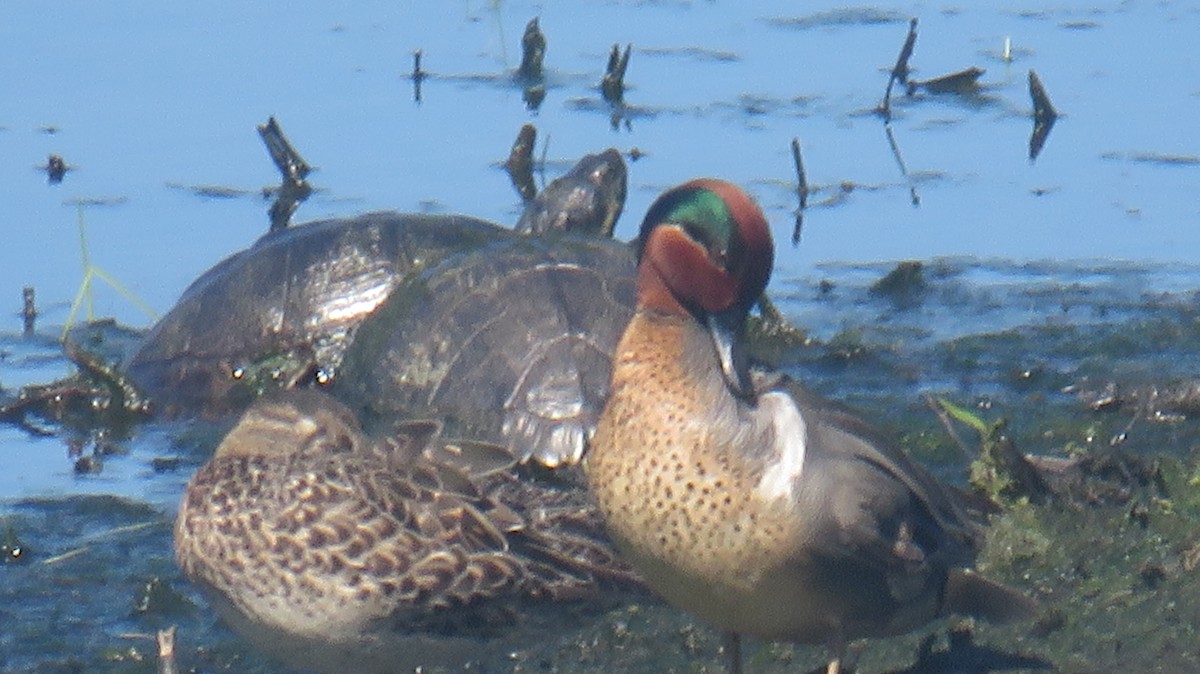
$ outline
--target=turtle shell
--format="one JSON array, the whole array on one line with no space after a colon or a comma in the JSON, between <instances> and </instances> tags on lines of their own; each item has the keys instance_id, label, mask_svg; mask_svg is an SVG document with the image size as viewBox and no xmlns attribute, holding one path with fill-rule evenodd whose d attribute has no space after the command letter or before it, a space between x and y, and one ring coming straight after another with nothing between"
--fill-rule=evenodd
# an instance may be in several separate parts
<instances>
[{"instance_id":1,"label":"turtle shell","mask_svg":"<svg viewBox=\"0 0 1200 674\"><path fill-rule=\"evenodd\" d=\"M635 256L629 244L566 233L539 237L521 237L496 241L472 251L455 255L399 284L387 301L360 326L333 389L334 394L359 410L367 420L437 415L457 433L505 445L522 460L531 458L548 467L577 462L607 396L612 353L633 309L635 296Z\"/></svg>"},{"instance_id":2,"label":"turtle shell","mask_svg":"<svg viewBox=\"0 0 1200 674\"><path fill-rule=\"evenodd\" d=\"M536 255L558 245L560 231L570 230L583 240L610 235L625 198L626 166L616 149L585 157L528 204L519 228L529 236L472 217L380 212L347 219L331 219L273 232L213 267L189 287L174 308L151 330L125 367L128 375L162 414L219 416L240 411L264 392L338 378L344 352L352 341L355 330L409 275L435 267L454 278L456 264L473 264L470 257L460 257L485 246L489 254L498 253L511 243L527 243L490 261L493 276L502 277L509 267L535 264ZM553 306L564 301L557 295L540 296L542 289L529 287L521 297ZM449 285L427 312L438 312L459 300ZM539 329L529 335L530 354L539 339L557 336L553 329ZM628 260L625 276L632 274L632 254L609 240L599 248L619 250ZM580 256L585 249L567 236L563 244ZM376 377L374 366L364 365L354 377ZM440 338L448 340L467 334L448 330ZM532 389L550 396L552 390L532 383ZM575 373L588 373L591 367L578 362ZM611 273L611 266L598 265L596 272ZM493 386L510 387L509 381L499 379ZM503 301L505 296L497 293L486 300ZM611 345L604 357L604 382ZM482 403L491 404L491 397L476 397Z\"/></svg>"},{"instance_id":3,"label":"turtle shell","mask_svg":"<svg viewBox=\"0 0 1200 674\"><path fill-rule=\"evenodd\" d=\"M250 247L223 260L192 283L169 313L152 328L126 364L127 375L153 400L156 411L170 415L197 413L212 416L242 409L266 387L283 388L319 370L331 375L337 368L355 326L385 300L400 279L451 254L519 236L493 223L466 216L376 212L349 219L328 219L266 234Z\"/></svg>"}]
</instances>

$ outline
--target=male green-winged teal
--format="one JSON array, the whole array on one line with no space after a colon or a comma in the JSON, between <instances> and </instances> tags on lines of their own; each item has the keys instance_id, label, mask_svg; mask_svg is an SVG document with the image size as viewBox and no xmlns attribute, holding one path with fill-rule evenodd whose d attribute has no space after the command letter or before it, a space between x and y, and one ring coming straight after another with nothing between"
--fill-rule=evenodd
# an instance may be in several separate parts
<instances>
[{"instance_id":1,"label":"male green-winged teal","mask_svg":"<svg viewBox=\"0 0 1200 674\"><path fill-rule=\"evenodd\" d=\"M979 533L948 490L849 412L779 376L751 372L742 353L742 332L748 308L765 288L774 258L768 223L757 205L739 188L719 180L699 179L667 191L652 205L641 227L637 310L617 347L609 398L585 460L587 479L616 543L659 595L732 634L730 670L740 670L737 634L828 645L832 654L828 672L838 672L848 639L905 633L943 614L958 613L1004 621L1029 614L1034 606L1029 598L968 571L979 548Z\"/></svg>"},{"instance_id":2,"label":"male green-winged teal","mask_svg":"<svg viewBox=\"0 0 1200 674\"><path fill-rule=\"evenodd\" d=\"M641 582L609 549L598 514L580 486L559 489L516 472L514 456L501 446L444 440L433 422L406 422L382 443L366 439L348 409L318 391L297 390L262 399L251 407L189 483L176 522L176 558L189 579L202 589L223 618L252 643L303 669L333 672L411 672L422 666L444 665L459 670L467 661L483 661L544 642L546 635L638 592Z\"/></svg>"}]
</instances>

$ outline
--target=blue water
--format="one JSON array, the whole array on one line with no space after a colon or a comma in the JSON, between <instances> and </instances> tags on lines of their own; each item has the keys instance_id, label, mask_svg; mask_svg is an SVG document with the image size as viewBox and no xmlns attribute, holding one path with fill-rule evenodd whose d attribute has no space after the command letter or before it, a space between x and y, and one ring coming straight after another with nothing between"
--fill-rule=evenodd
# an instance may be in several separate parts
<instances>
[{"instance_id":1,"label":"blue water","mask_svg":"<svg viewBox=\"0 0 1200 674\"><path fill-rule=\"evenodd\" d=\"M878 342L917 332L926 341L1060 320L1086 322L1165 291L1180 302L1199 286L1200 206L1200 57L1195 56L1200 10L1188 2L899 3L846 8L838 3L759 0L736 2L439 2L159 3L14 0L0 11L0 230L6 244L0 274L0 384L8 390L70 374L54 343L84 277L80 225L90 260L160 315L201 271L265 233L267 205L259 191L279 181L254 128L273 114L315 172L309 179L319 190L295 214L298 221L383 209L467 213L511 225L521 204L501 166L521 124L536 124L548 181L582 154L612 146L646 155L630 165L630 193L617 236L632 237L648 204L666 187L706 173L745 185L765 208L780 246L772 287L787 314L822 338L857 329ZM79 476L62 438L39 439L0 425L0 500L110 494L145 502L166 521L198 455L169 428L148 427L97 475ZM913 16L920 18L912 75L921 80L973 66L985 68L980 95L896 97L892 129L910 174L901 175L875 109ZM898 259L986 261L955 264L954 285L970 288L918 314L902 314L866 297L866 288ZM548 94L538 111L528 111L512 78L525 22L537 15L547 38ZM633 43L626 122L614 129L597 87L613 43ZM1034 68L1062 115L1036 163L1027 159L1032 107L1025 78ZM98 277L93 277L94 314L143 328L153 317ZM800 245L789 245L797 200L789 141L800 139L812 193ZM35 286L41 314L37 339L19 337L21 287ZM38 167L53 152L74 167L57 186ZM409 75L416 48L428 73L418 104ZM1087 288L1086 309L1059 314L1069 287ZM842 301L821 300L813 289L821 279L837 281ZM155 473L152 458L185 456L181 472ZM988 310L957 312L953 297L965 297ZM232 197L203 196L211 188L230 190Z\"/></svg>"},{"instance_id":2,"label":"blue water","mask_svg":"<svg viewBox=\"0 0 1200 674\"><path fill-rule=\"evenodd\" d=\"M925 4L898 4L839 11L836 4L759 1L732 3L312 3L275 9L238 3L170 4L64 2L10 4L0 25L0 82L9 93L0 121L0 221L10 236L0 293L16 306L21 285L34 285L47 309L72 300L80 278L76 199L120 201L84 209L92 259L161 313L198 272L259 236L266 220L257 190L278 181L253 128L275 114L307 160L320 168L312 181L324 190L299 210L298 220L378 209L459 211L511 223L518 200L498 166L522 122L536 123L550 158L568 161L608 145L648 153L631 167L630 200L619 233L629 237L650 200L665 187L701 173L723 176L747 185L764 204L781 240L789 236L795 202L789 140L801 139L810 181L817 188L849 181L861 186L834 208L812 208L800 247L782 254L776 279L803 274L820 260L864 261L965 254L1007 258L1190 260L1200 241L1197 203L1189 197L1200 176L1200 132L1192 122L1200 111L1200 67L1190 48L1200 17L1187 3L1073 3L1017 10L1005 2L951 9ZM866 112L878 104L911 15L921 19L913 66L919 79L975 65L986 68L984 102L951 97L897 102L894 132L923 201L914 209L884 136L882 120ZM548 37L549 94L538 112L530 113L504 75L516 66L524 23L535 15ZM633 43L627 100L635 109L629 129L611 130L607 112L590 109L610 45ZM1026 158L1031 121L1026 74L1037 69L1062 117L1036 164ZM139 310L103 289L96 311L137 325L148 322ZM51 152L78 166L56 187L34 168ZM418 47L430 74L417 105L407 75ZM249 191L238 199L205 198L172 186L228 186ZM1192 164L1137 160L1143 155L1192 159ZM1006 37L1012 42L1012 63L1000 59Z\"/></svg>"}]
</instances>

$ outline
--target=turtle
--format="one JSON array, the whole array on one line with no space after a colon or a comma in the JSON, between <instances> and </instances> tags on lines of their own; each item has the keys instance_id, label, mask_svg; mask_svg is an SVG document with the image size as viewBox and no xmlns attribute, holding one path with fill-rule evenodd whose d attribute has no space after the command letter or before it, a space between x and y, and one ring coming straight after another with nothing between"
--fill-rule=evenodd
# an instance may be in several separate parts
<instances>
[{"instance_id":1,"label":"turtle","mask_svg":"<svg viewBox=\"0 0 1200 674\"><path fill-rule=\"evenodd\" d=\"M328 219L270 232L249 247L226 258L195 280L126 360L125 373L151 399L158 415L220 417L239 412L266 390L327 382L335 376L358 325L406 278L450 258L501 242L525 239L527 235L471 216L376 212L349 218ZM524 232L544 231L551 223L608 237L623 207L627 172L619 151L612 149L585 157L527 205Z\"/></svg>"},{"instance_id":2,"label":"turtle","mask_svg":"<svg viewBox=\"0 0 1200 674\"><path fill-rule=\"evenodd\" d=\"M550 469L579 461L607 394L612 355L622 328L631 317L635 293L635 255L630 245L616 240L556 231L539 237L513 237L456 255L404 279L381 307L361 323L331 392L358 413L370 428L395 418L437 416L456 434L500 443L524 461L531 460Z\"/></svg>"}]
</instances>

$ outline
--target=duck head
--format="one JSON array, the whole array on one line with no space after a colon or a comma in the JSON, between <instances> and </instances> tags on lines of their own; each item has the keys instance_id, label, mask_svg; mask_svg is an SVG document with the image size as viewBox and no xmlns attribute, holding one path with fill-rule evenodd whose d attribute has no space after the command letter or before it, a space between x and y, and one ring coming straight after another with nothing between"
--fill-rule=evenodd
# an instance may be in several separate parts
<instances>
[{"instance_id":1,"label":"duck head","mask_svg":"<svg viewBox=\"0 0 1200 674\"><path fill-rule=\"evenodd\" d=\"M739 187L721 180L706 178L688 182L664 193L650 207L639 234L638 309L692 317L709 328L726 380L737 394L748 397L750 390L742 342L747 312L764 292L773 264L773 245L767 221L758 205Z\"/></svg>"}]
</instances>

